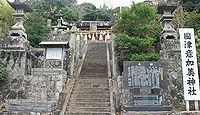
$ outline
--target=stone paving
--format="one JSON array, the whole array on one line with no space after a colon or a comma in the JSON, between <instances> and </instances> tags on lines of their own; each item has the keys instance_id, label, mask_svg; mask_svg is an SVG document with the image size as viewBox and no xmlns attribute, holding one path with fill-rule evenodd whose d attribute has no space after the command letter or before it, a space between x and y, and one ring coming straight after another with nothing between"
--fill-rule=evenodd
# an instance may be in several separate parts
<instances>
[{"instance_id":1,"label":"stone paving","mask_svg":"<svg viewBox=\"0 0 200 115\"><path fill-rule=\"evenodd\" d=\"M107 51L106 43L89 43L88 45L88 49L86 55L80 75L80 77L76 80L73 91L68 104L66 114L69 115L111 115L110 102L110 97L109 82L107 64L107 55L106 51Z\"/></svg>"}]
</instances>

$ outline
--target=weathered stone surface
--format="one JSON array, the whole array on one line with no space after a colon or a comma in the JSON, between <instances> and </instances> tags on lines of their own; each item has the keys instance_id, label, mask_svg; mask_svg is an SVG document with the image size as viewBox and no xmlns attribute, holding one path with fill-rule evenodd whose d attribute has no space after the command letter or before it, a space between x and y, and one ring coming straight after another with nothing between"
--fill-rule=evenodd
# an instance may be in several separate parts
<instances>
[{"instance_id":1,"label":"weathered stone surface","mask_svg":"<svg viewBox=\"0 0 200 115\"><path fill-rule=\"evenodd\" d=\"M5 82L0 82L0 104L2 104L6 101L5 100L18 98L21 99L26 99L27 97L27 91L25 90L27 82L25 78L25 75L29 74L32 72L30 71L33 66L38 66L38 60L36 60L36 58L31 52L27 51L23 51L7 49L5 49L0 51L0 64L8 69L10 74L9 76Z\"/></svg>"},{"instance_id":2,"label":"weathered stone surface","mask_svg":"<svg viewBox=\"0 0 200 115\"><path fill-rule=\"evenodd\" d=\"M1 38L0 41L0 48L5 49L3 48L7 49L20 50L26 50L30 48L29 41L26 39L22 37L16 36L10 36L12 37Z\"/></svg>"},{"instance_id":3,"label":"weathered stone surface","mask_svg":"<svg viewBox=\"0 0 200 115\"><path fill-rule=\"evenodd\" d=\"M161 92L163 95L163 99L164 99L163 103L169 105L174 106L172 107L176 110L184 110L185 108L184 98L183 89L183 82L182 69L180 45L180 43L178 39L163 39L161 42L161 49L162 47L161 53L163 61L164 61L168 64L167 71L168 76L165 81L165 82L162 83L162 88Z\"/></svg>"},{"instance_id":4,"label":"weathered stone surface","mask_svg":"<svg viewBox=\"0 0 200 115\"><path fill-rule=\"evenodd\" d=\"M1 55L0 61L3 66L7 67L10 71L10 75L7 81L3 83L0 83L0 104L2 105L5 101L6 100L19 98L17 99L23 99L42 100L40 99L49 100L58 100L59 96L59 94L62 90L62 85L64 84L66 77L66 73L67 72L63 71L63 76L61 76L61 72L59 69L55 69L55 71L52 71L52 69L47 69L47 71L37 71L35 75L29 75L27 74L31 74L31 68L34 67L39 67L41 63L37 63L41 61L36 60L36 57L31 54L31 53L24 51L9 51L5 50L0 52L0 57ZM46 74L42 72L46 72L48 74Z\"/></svg>"},{"instance_id":5,"label":"weathered stone surface","mask_svg":"<svg viewBox=\"0 0 200 115\"><path fill-rule=\"evenodd\" d=\"M55 111L56 107L56 101L36 101L24 100L14 99L16 100L11 99L13 100L8 100L6 103L6 110L9 111L21 111L28 112L26 111L31 112L50 112Z\"/></svg>"},{"instance_id":6,"label":"weathered stone surface","mask_svg":"<svg viewBox=\"0 0 200 115\"><path fill-rule=\"evenodd\" d=\"M62 75L67 75L67 72L66 71L61 69L62 68L32 68L31 74L34 75L59 75L64 74Z\"/></svg>"},{"instance_id":7,"label":"weathered stone surface","mask_svg":"<svg viewBox=\"0 0 200 115\"><path fill-rule=\"evenodd\" d=\"M26 86L27 93L28 95L27 99L34 100L40 100L55 101L59 99L59 93L62 92L63 87L66 77L67 76L55 75L35 75L31 76L26 76L26 78L25 78L29 84L27 85Z\"/></svg>"}]
</instances>

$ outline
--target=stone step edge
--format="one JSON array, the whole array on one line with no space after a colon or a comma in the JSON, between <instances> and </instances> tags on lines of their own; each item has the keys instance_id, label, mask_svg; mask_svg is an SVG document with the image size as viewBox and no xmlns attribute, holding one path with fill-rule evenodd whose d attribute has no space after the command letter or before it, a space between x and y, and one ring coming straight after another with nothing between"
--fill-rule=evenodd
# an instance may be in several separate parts
<instances>
[{"instance_id":1,"label":"stone step edge","mask_svg":"<svg viewBox=\"0 0 200 115\"><path fill-rule=\"evenodd\" d=\"M71 114L75 113L74 114L78 113L79 114L83 113L81 114L99 114L97 113L102 114L111 114L111 112L94 112L82 111L83 112L79 111L81 112L77 111L78 112L70 111L66 111L65 115L66 114L71 113Z\"/></svg>"},{"instance_id":2,"label":"stone step edge","mask_svg":"<svg viewBox=\"0 0 200 115\"><path fill-rule=\"evenodd\" d=\"M110 107L71 107L73 108L68 107L66 108L70 109L74 108L73 109L75 108L80 109L110 109Z\"/></svg>"},{"instance_id":3,"label":"stone step edge","mask_svg":"<svg viewBox=\"0 0 200 115\"><path fill-rule=\"evenodd\" d=\"M72 94L71 97L74 95L75 95L78 96L76 95L81 96L110 96L110 94L98 94L94 93L96 94Z\"/></svg>"},{"instance_id":4,"label":"stone step edge","mask_svg":"<svg viewBox=\"0 0 200 115\"><path fill-rule=\"evenodd\" d=\"M104 103L109 104L111 103L109 102L70 102L67 104L77 104L82 103L87 104L85 103L90 104L97 104L95 103L102 104L106 104Z\"/></svg>"},{"instance_id":5,"label":"stone step edge","mask_svg":"<svg viewBox=\"0 0 200 115\"><path fill-rule=\"evenodd\" d=\"M91 89L85 88L74 88L72 93L75 92L89 92L93 91L93 93L97 92L101 92L102 94L107 93L110 91L109 89L99 88L100 89L96 88Z\"/></svg>"},{"instance_id":6,"label":"stone step edge","mask_svg":"<svg viewBox=\"0 0 200 115\"><path fill-rule=\"evenodd\" d=\"M96 87L92 88L91 86L91 88L85 87L76 87L78 88L74 88L73 91L77 91L75 90L81 91L79 90L84 91L103 91L101 90L105 91L108 90L109 92L109 89L107 88L100 88Z\"/></svg>"},{"instance_id":7,"label":"stone step edge","mask_svg":"<svg viewBox=\"0 0 200 115\"><path fill-rule=\"evenodd\" d=\"M71 100L75 101L76 100L79 102L85 102L89 101L93 102L97 101L96 102L110 102L109 99L111 98L93 98L95 99L91 98L93 99L89 98L72 98L69 100L73 101ZM103 101L98 101L98 100L102 100ZM92 101L93 100L95 101ZM107 101L107 100L108 100L109 101Z\"/></svg>"}]
</instances>

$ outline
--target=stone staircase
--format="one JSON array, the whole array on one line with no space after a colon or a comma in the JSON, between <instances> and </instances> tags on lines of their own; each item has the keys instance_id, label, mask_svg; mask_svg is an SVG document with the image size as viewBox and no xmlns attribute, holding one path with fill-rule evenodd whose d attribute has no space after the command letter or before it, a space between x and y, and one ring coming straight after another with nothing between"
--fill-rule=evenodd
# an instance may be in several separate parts
<instances>
[{"instance_id":1,"label":"stone staircase","mask_svg":"<svg viewBox=\"0 0 200 115\"><path fill-rule=\"evenodd\" d=\"M76 80L67 108L66 115L111 115L111 109L109 83L108 73L107 62L107 48L106 43L88 43L88 49L86 55L79 78Z\"/></svg>"}]
</instances>

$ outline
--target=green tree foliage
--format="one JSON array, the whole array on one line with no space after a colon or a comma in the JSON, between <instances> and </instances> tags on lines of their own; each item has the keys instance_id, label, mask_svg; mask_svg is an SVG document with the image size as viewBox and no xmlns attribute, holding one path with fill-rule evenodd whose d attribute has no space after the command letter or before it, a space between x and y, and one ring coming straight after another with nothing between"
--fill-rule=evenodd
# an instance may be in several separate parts
<instances>
[{"instance_id":1,"label":"green tree foliage","mask_svg":"<svg viewBox=\"0 0 200 115\"><path fill-rule=\"evenodd\" d=\"M79 20L78 12L77 14L74 9L74 5L76 5L77 0L30 0L29 3L29 4L34 11L34 12L29 14L28 17L29 18L26 23L26 30L28 35L28 39L33 47L39 47L39 43L42 41L47 39L50 31L50 28L47 28L47 19L52 19L53 23L51 24L55 24L57 23L57 19L54 15L61 11L62 14L63 12L64 18L68 21L75 21Z\"/></svg>"},{"instance_id":2,"label":"green tree foliage","mask_svg":"<svg viewBox=\"0 0 200 115\"><path fill-rule=\"evenodd\" d=\"M29 2L30 6L38 12L43 13L43 15L46 19L48 18L54 20L52 21L56 21L55 14L59 12L60 11L65 12L64 15L65 18L69 19L73 19L77 20L77 18L80 17L76 15L78 14L75 9L75 4L76 6L77 2L76 0L30 0ZM63 10L65 11L62 11Z\"/></svg>"},{"instance_id":3,"label":"green tree foliage","mask_svg":"<svg viewBox=\"0 0 200 115\"><path fill-rule=\"evenodd\" d=\"M31 45L34 47L39 47L39 43L42 41L47 39L48 35L48 34L50 31L50 30L47 26L46 19L38 12L33 12L29 14L28 17L29 19L27 21L25 27L26 25L26 32L28 35L28 40L29 40Z\"/></svg>"},{"instance_id":4,"label":"green tree foliage","mask_svg":"<svg viewBox=\"0 0 200 115\"><path fill-rule=\"evenodd\" d=\"M194 11L200 12L200 1L198 0L181 0L181 2L183 6L185 11L189 12Z\"/></svg>"},{"instance_id":5,"label":"green tree foliage","mask_svg":"<svg viewBox=\"0 0 200 115\"><path fill-rule=\"evenodd\" d=\"M129 60L136 61L151 61L149 60L154 61L158 60L158 58L159 56L154 53L153 52L152 45L153 45L155 41L156 40L150 37L144 38L135 37L131 37L126 34L118 34L115 39L115 40L117 47L115 48L117 52L118 61L120 66L122 66L123 61L131 61ZM147 54L147 56L144 55ZM154 59L156 60L153 60Z\"/></svg>"},{"instance_id":6,"label":"green tree foliage","mask_svg":"<svg viewBox=\"0 0 200 115\"><path fill-rule=\"evenodd\" d=\"M134 61L159 61L160 57L158 54L152 53L147 54L149 53L145 54L132 54L131 56L131 60Z\"/></svg>"},{"instance_id":7,"label":"green tree foliage","mask_svg":"<svg viewBox=\"0 0 200 115\"><path fill-rule=\"evenodd\" d=\"M130 8L128 7L123 8L121 12L118 16L116 27L117 32L121 34L116 35L115 41L117 45L116 47L117 55L119 63L120 69L122 66L123 61L131 61L129 60L136 61L155 61L159 60L159 56L156 52L155 47L159 41L160 34L161 32L161 28L158 21L158 17L154 8L153 9L150 5L143 3L139 4L133 4Z\"/></svg>"},{"instance_id":8,"label":"green tree foliage","mask_svg":"<svg viewBox=\"0 0 200 115\"><path fill-rule=\"evenodd\" d=\"M109 7L104 4L103 6L98 9L97 8L96 14L97 12L97 19L95 20L100 21L109 21L114 20L114 14L113 10L109 8Z\"/></svg>"},{"instance_id":9,"label":"green tree foliage","mask_svg":"<svg viewBox=\"0 0 200 115\"><path fill-rule=\"evenodd\" d=\"M186 18L185 27L187 27L194 28L196 37L196 41L197 53L198 57L200 57L200 13L196 12L197 11L193 11L191 12L187 12L186 14Z\"/></svg>"},{"instance_id":10,"label":"green tree foliage","mask_svg":"<svg viewBox=\"0 0 200 115\"><path fill-rule=\"evenodd\" d=\"M6 81L8 78L10 72L9 71L5 66L4 64L0 62L0 84L2 84L2 82ZM0 49L0 58L4 58L6 54L6 51Z\"/></svg>"},{"instance_id":11,"label":"green tree foliage","mask_svg":"<svg viewBox=\"0 0 200 115\"><path fill-rule=\"evenodd\" d=\"M82 18L82 20L93 21L108 21L113 20L114 15L113 10L109 8L109 7L104 4L101 8L95 8L97 7L90 3L84 3L80 5L79 4L78 9L77 7L79 13Z\"/></svg>"},{"instance_id":12,"label":"green tree foliage","mask_svg":"<svg viewBox=\"0 0 200 115\"><path fill-rule=\"evenodd\" d=\"M160 31L158 26L159 26L156 20L158 19L158 17L154 8L147 4L143 3L140 4L134 4L130 7L132 8L127 7L123 8L121 13L118 15L117 26L117 31L121 33L125 33L131 36L136 36L144 38L146 36L150 36L150 34L154 35L156 35L151 33L156 33ZM152 32L150 32L151 30Z\"/></svg>"},{"instance_id":13,"label":"green tree foliage","mask_svg":"<svg viewBox=\"0 0 200 115\"><path fill-rule=\"evenodd\" d=\"M68 6L64 7L63 7L60 9L62 14L64 15L64 19L68 21L78 21L79 19L80 18L78 13L72 8Z\"/></svg>"},{"instance_id":14,"label":"green tree foliage","mask_svg":"<svg viewBox=\"0 0 200 115\"><path fill-rule=\"evenodd\" d=\"M191 27L195 29L196 30L200 29L200 14L194 11L186 13L186 18L185 27Z\"/></svg>"},{"instance_id":15,"label":"green tree foliage","mask_svg":"<svg viewBox=\"0 0 200 115\"><path fill-rule=\"evenodd\" d=\"M9 73L9 71L7 70L8 69L2 66L0 66L0 82L3 82L7 80Z\"/></svg>"},{"instance_id":16,"label":"green tree foliage","mask_svg":"<svg viewBox=\"0 0 200 115\"><path fill-rule=\"evenodd\" d=\"M8 34L9 29L10 31L11 26L15 25L14 24L14 19L12 15L14 12L15 11L11 8L5 5L1 4L0 5L0 37L2 37L6 35L7 34Z\"/></svg>"}]
</instances>

